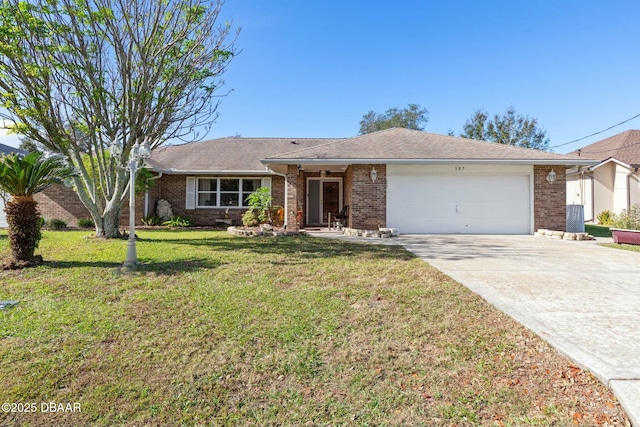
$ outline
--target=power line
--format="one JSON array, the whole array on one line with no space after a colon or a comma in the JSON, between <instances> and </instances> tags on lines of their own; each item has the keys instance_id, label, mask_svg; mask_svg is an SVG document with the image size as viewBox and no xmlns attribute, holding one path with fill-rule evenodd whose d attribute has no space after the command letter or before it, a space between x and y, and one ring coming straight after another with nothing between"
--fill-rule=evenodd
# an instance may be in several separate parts
<instances>
[{"instance_id":1,"label":"power line","mask_svg":"<svg viewBox=\"0 0 640 427\"><path fill-rule=\"evenodd\" d=\"M584 137L573 140L565 143L550 147L547 147L550 149L557 148L571 144L591 137L602 133L621 125L630 121L636 118L640 117L640 113L630 118L619 123L609 127L605 129L591 134Z\"/></svg>"}]
</instances>

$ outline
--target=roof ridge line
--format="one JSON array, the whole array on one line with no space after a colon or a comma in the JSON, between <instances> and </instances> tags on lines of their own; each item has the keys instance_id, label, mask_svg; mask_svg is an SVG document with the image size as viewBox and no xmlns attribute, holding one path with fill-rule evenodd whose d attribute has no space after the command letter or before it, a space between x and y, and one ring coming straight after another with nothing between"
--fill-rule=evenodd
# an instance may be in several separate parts
<instances>
[{"instance_id":1,"label":"roof ridge line","mask_svg":"<svg viewBox=\"0 0 640 427\"><path fill-rule=\"evenodd\" d=\"M341 142L348 140L355 139L354 137L350 137L345 138L334 138L333 141L328 141L328 142L311 147L308 147L300 148L296 150L288 151L284 153L279 154L276 156L266 157L266 159L271 158L276 158L291 154L296 154L305 151L319 148L336 143Z\"/></svg>"}]
</instances>

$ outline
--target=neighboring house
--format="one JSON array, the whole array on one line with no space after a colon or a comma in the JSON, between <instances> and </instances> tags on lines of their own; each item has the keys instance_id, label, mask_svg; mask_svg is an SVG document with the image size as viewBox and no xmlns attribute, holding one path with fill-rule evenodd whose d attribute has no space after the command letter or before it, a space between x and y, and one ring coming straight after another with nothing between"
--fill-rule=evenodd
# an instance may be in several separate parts
<instances>
[{"instance_id":1,"label":"neighboring house","mask_svg":"<svg viewBox=\"0 0 640 427\"><path fill-rule=\"evenodd\" d=\"M6 215L4 211L5 204L5 200L4 198L9 196L0 193L0 229L8 226L6 219ZM26 151L16 148L2 144L0 144L0 156L7 155L13 153L17 153L21 155L26 155L27 153Z\"/></svg>"},{"instance_id":2,"label":"neighboring house","mask_svg":"<svg viewBox=\"0 0 640 427\"><path fill-rule=\"evenodd\" d=\"M600 160L595 166L578 168L568 171L567 178L567 204L580 204L585 206L585 221L597 222L598 214L606 210L617 213L635 204L640 204L640 130L629 130L594 143L575 151L569 154Z\"/></svg>"},{"instance_id":3,"label":"neighboring house","mask_svg":"<svg viewBox=\"0 0 640 427\"><path fill-rule=\"evenodd\" d=\"M344 206L349 206L346 226L355 229L371 230L386 227L398 228L402 233L530 234L539 228L564 230L566 222L566 169L579 166L593 166L598 162L582 156L571 156L398 128L350 138L319 139L309 138L225 138L157 148L146 163L159 176L148 195L146 208L152 213L159 198L171 202L174 214L189 217L198 225L212 225L228 211L234 223L239 224L246 207L245 197L261 186L270 186L275 204L285 207L287 228L325 226ZM547 180L552 170L557 178L552 183Z\"/></svg>"}]
</instances>

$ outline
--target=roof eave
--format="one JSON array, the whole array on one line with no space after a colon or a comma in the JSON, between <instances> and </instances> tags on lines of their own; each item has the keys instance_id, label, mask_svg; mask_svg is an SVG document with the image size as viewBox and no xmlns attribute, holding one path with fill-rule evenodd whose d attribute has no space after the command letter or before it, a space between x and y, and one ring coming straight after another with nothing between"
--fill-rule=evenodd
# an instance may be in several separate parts
<instances>
[{"instance_id":1,"label":"roof eave","mask_svg":"<svg viewBox=\"0 0 640 427\"><path fill-rule=\"evenodd\" d=\"M524 165L548 165L553 166L557 165L574 166L591 166L600 163L596 160L578 159L334 159L323 158L293 159L267 159L260 160L264 165L275 164L319 164L328 165L363 164L450 164L501 164Z\"/></svg>"},{"instance_id":2,"label":"roof eave","mask_svg":"<svg viewBox=\"0 0 640 427\"><path fill-rule=\"evenodd\" d=\"M163 168L155 168L151 167L150 170L154 172L161 172L165 174L182 175L251 175L273 175L273 173L266 168L262 170L180 170L172 168L167 169Z\"/></svg>"},{"instance_id":3,"label":"roof eave","mask_svg":"<svg viewBox=\"0 0 640 427\"><path fill-rule=\"evenodd\" d=\"M590 169L594 170L609 163L614 163L624 167L628 169L633 169L635 165L631 165L612 157L598 163L597 165Z\"/></svg>"}]
</instances>

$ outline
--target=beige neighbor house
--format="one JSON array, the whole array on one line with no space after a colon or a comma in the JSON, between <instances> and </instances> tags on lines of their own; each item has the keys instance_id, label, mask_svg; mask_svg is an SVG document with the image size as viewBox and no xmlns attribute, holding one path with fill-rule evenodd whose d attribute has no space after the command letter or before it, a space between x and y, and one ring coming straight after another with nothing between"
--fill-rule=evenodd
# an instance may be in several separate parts
<instances>
[{"instance_id":1,"label":"beige neighbor house","mask_svg":"<svg viewBox=\"0 0 640 427\"><path fill-rule=\"evenodd\" d=\"M247 210L245 198L259 187L270 187L274 204L285 207L287 229L323 226L348 206L345 227L360 230L376 230L383 227L396 228L403 233L532 234L538 228L564 230L566 221L566 169L579 166L592 166L598 162L584 157L571 156L398 128L355 137L326 139L308 138L252 138L232 137L162 147L154 150L146 165L156 174L155 186L139 202L137 212L153 214L158 200L169 200L174 214L190 218L196 225L210 226L227 217L235 224L241 224L241 216Z\"/></svg>"},{"instance_id":2,"label":"beige neighbor house","mask_svg":"<svg viewBox=\"0 0 640 427\"><path fill-rule=\"evenodd\" d=\"M591 166L585 166L567 171L567 204L577 204L584 205L585 221L597 222L597 215L606 210L616 213L640 203L640 130L629 130L594 143L575 151L569 154L599 160L598 164Z\"/></svg>"}]
</instances>

